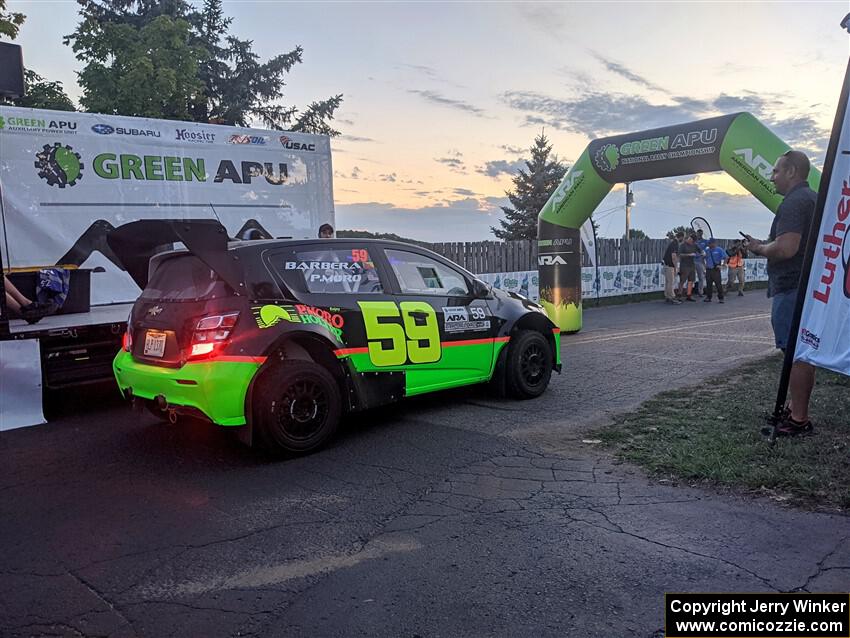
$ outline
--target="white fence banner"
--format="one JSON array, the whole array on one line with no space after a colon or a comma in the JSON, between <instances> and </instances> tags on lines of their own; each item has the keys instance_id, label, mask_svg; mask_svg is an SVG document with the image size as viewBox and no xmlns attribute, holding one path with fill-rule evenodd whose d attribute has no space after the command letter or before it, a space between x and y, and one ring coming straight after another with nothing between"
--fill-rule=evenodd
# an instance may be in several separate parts
<instances>
[{"instance_id":1,"label":"white fence banner","mask_svg":"<svg viewBox=\"0 0 850 638\"><path fill-rule=\"evenodd\" d=\"M664 287L663 265L658 264L629 265L589 267L582 267L582 299L594 299L597 295L601 298L663 291ZM480 274L479 278L496 288L520 294L536 302L539 301L538 271L524 271L520 272ZM761 258L745 259L745 278L747 282L767 280L766 259ZM725 265L721 270L722 280L725 286L728 275Z\"/></svg>"},{"instance_id":2,"label":"white fence banner","mask_svg":"<svg viewBox=\"0 0 850 638\"><path fill-rule=\"evenodd\" d=\"M129 276L111 261L105 235L111 228L138 219L218 218L232 236L259 223L271 236L314 238L321 223L333 221L332 169L329 137L287 132L93 114L37 110L0 106L0 202L3 267L23 269L63 264L88 268L105 267L92 287L92 304L133 301L140 292Z\"/></svg>"}]
</instances>

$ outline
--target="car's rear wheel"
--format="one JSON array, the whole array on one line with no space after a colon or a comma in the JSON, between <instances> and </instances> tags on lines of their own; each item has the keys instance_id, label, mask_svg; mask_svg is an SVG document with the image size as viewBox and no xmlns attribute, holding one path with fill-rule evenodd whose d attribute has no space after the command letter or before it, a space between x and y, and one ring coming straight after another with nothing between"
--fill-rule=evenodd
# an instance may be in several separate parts
<instances>
[{"instance_id":1,"label":"car's rear wheel","mask_svg":"<svg viewBox=\"0 0 850 638\"><path fill-rule=\"evenodd\" d=\"M511 340L507 357L505 373L507 390L510 395L522 399L533 398L541 395L547 387L551 376L553 364L553 354L549 343L544 335L534 330L520 330Z\"/></svg>"},{"instance_id":2,"label":"car's rear wheel","mask_svg":"<svg viewBox=\"0 0 850 638\"><path fill-rule=\"evenodd\" d=\"M321 365L308 361L285 361L264 372L252 394L252 408L256 427L266 447L273 451L284 451L297 454L304 454L317 450L336 433L342 408L341 394L335 378Z\"/></svg>"}]
</instances>

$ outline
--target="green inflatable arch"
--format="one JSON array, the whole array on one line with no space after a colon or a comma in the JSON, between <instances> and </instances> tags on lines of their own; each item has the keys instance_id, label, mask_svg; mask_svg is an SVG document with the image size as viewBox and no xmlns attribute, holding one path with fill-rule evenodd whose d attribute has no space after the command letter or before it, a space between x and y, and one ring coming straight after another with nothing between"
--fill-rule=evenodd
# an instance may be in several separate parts
<instances>
[{"instance_id":1,"label":"green inflatable arch","mask_svg":"<svg viewBox=\"0 0 850 638\"><path fill-rule=\"evenodd\" d=\"M579 229L615 184L666 177L724 170L774 213L782 200L770 180L773 164L790 147L749 113L738 113L684 124L594 140L587 146L538 215L538 259L540 299L551 319L565 332L579 331L582 325L581 278L581 242ZM813 167L808 179L811 187L817 191L821 174Z\"/></svg>"}]
</instances>

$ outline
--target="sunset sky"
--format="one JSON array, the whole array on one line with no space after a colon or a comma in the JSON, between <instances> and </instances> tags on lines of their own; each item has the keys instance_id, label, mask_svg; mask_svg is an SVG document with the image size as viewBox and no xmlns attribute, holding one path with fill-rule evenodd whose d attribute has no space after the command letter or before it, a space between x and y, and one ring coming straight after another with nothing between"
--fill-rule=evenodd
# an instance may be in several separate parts
<instances>
[{"instance_id":1,"label":"sunset sky","mask_svg":"<svg viewBox=\"0 0 850 638\"><path fill-rule=\"evenodd\" d=\"M570 164L592 139L740 111L751 111L789 144L809 151L816 165L821 166L850 49L850 36L837 25L850 9L849 2L756 2L388 3L317 3L240 1L224 3L235 36L254 39L255 51L264 59L303 45L305 61L289 74L286 102L299 106L339 93L345 94L336 122L343 135L333 141L337 227L395 233L429 242L493 239L488 227L498 225L505 193L536 135L544 128L558 156ZM720 237L735 237L739 229L761 237L767 234L772 215L723 173L636 183L632 225L656 237L699 214L707 218ZM61 80L74 100L79 96L75 73L81 67L60 37L71 32L79 19L75 2L9 0L9 9L29 16L17 41L23 45L26 65L49 79ZM621 236L624 230L624 193L618 187L595 212L603 236Z\"/></svg>"}]
</instances>

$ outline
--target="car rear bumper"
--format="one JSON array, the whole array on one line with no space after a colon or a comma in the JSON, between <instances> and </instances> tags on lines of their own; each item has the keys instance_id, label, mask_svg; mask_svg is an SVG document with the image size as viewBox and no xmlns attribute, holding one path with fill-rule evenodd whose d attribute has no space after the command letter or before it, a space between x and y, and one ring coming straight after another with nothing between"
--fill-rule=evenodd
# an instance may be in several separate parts
<instances>
[{"instance_id":1,"label":"car rear bumper","mask_svg":"<svg viewBox=\"0 0 850 638\"><path fill-rule=\"evenodd\" d=\"M245 398L250 382L263 362L263 358L244 357L220 358L184 364L181 368L169 368L136 362L130 353L122 350L113 360L113 370L119 387L123 394L150 400L162 395L169 406L192 408L199 410L214 423L225 426L237 426L246 424L245 408Z\"/></svg>"}]
</instances>

